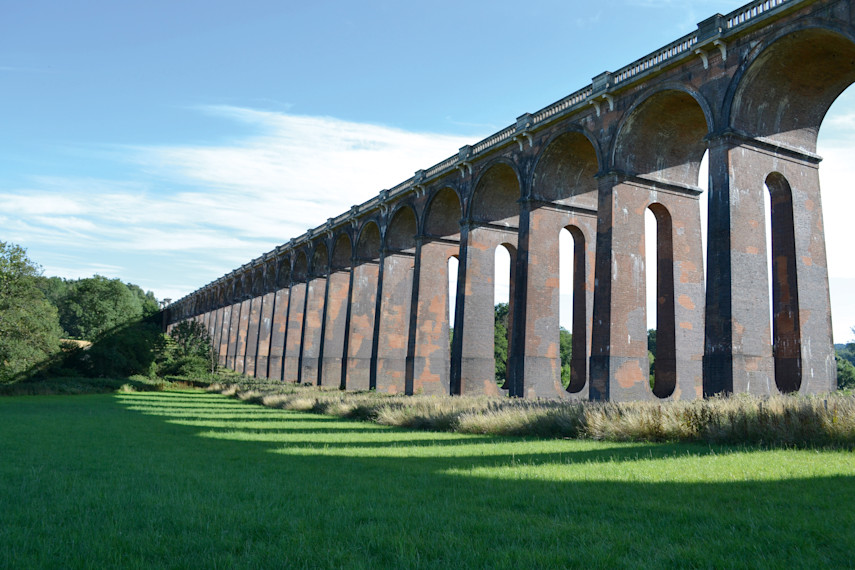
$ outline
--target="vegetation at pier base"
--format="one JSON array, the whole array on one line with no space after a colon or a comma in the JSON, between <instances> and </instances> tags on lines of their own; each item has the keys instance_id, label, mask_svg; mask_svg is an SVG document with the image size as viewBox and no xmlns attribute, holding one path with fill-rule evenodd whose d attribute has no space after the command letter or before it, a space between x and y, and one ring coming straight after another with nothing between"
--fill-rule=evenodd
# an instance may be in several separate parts
<instances>
[{"instance_id":1,"label":"vegetation at pier base","mask_svg":"<svg viewBox=\"0 0 855 570\"><path fill-rule=\"evenodd\" d=\"M94 395L0 398L0 542L0 567L35 568L285 567L290 568L494 568L737 567L850 568L855 566L851 530L855 525L855 454L847 451L714 446L695 444L608 443L594 440L550 440L414 431L308 413L264 408L219 395L194 390Z\"/></svg>"},{"instance_id":2,"label":"vegetation at pier base","mask_svg":"<svg viewBox=\"0 0 855 570\"><path fill-rule=\"evenodd\" d=\"M772 446L827 446L855 448L855 395L840 392L820 397L790 395L761 398L744 395L689 401L609 403L537 400L490 397L460 396L454 397L385 395L373 392L347 392L233 376L233 383L212 384L209 389L245 401L279 409L326 414L347 419L367 420L381 425L417 429L503 436L525 436L590 439L613 441L700 442L711 444L754 444Z\"/></svg>"}]
</instances>

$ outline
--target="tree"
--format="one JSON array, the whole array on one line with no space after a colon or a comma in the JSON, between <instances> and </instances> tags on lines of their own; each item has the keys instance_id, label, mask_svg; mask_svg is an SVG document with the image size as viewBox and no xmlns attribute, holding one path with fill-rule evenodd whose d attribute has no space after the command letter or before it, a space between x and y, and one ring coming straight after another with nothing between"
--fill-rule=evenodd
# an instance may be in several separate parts
<instances>
[{"instance_id":1,"label":"tree","mask_svg":"<svg viewBox=\"0 0 855 570\"><path fill-rule=\"evenodd\" d=\"M567 330L560 326L559 331L559 350L561 369L561 378L562 384L566 389L569 385L571 380L571 369L570 364L572 357L572 334Z\"/></svg>"},{"instance_id":2,"label":"tree","mask_svg":"<svg viewBox=\"0 0 855 570\"><path fill-rule=\"evenodd\" d=\"M508 327L509 305L506 303L500 303L495 306L494 348L495 366L495 377L496 381L501 387L507 378L508 342Z\"/></svg>"},{"instance_id":3,"label":"tree","mask_svg":"<svg viewBox=\"0 0 855 570\"><path fill-rule=\"evenodd\" d=\"M207 374L212 374L216 371L218 358L209 334L204 325L196 321L179 322L170 332L161 355L160 369L163 374L172 374L186 376L197 376Z\"/></svg>"},{"instance_id":4,"label":"tree","mask_svg":"<svg viewBox=\"0 0 855 570\"><path fill-rule=\"evenodd\" d=\"M82 279L72 282L68 292L59 308L62 327L70 337L87 340L94 340L106 331L141 318L144 313L140 297L118 279L109 279L98 274L90 278Z\"/></svg>"},{"instance_id":5,"label":"tree","mask_svg":"<svg viewBox=\"0 0 855 570\"><path fill-rule=\"evenodd\" d=\"M59 350L61 331L56 309L45 297L44 293L37 287L37 281L42 269L27 257L25 249L15 244L0 242L0 382L7 382L43 361Z\"/></svg>"},{"instance_id":6,"label":"tree","mask_svg":"<svg viewBox=\"0 0 855 570\"><path fill-rule=\"evenodd\" d=\"M836 354L837 374L838 389L851 389L855 388L855 366L850 361Z\"/></svg>"}]
</instances>

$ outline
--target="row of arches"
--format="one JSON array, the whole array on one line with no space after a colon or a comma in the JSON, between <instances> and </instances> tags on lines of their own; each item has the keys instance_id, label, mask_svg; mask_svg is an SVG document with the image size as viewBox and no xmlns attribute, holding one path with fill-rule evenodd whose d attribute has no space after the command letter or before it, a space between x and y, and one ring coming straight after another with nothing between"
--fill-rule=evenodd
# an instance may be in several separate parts
<instances>
[{"instance_id":1,"label":"row of arches","mask_svg":"<svg viewBox=\"0 0 855 570\"><path fill-rule=\"evenodd\" d=\"M461 172L352 219L352 228L339 227L259 267L249 268L227 288L217 287L189 312L205 320L225 356L224 363L258 375L358 389L374 388L404 393L495 393L493 333L496 247L507 248L511 258L508 379L503 387L513 396L564 397L558 357L559 233L566 229L573 237L573 360L569 394L595 399L691 398L723 392L824 391L835 382L830 326L830 308L815 148L820 124L830 104L855 78L855 47L850 26L816 25L807 16L757 42L746 42L708 84L676 77L618 102L610 123L607 113L598 129L590 114L543 130ZM656 289L657 353L653 386L648 377L646 291ZM698 180L704 155L709 159L709 202L706 274L699 205L703 184ZM459 260L456 285L449 291L448 266L451 258ZM645 251L645 235L655 234L655 251ZM767 263L765 235L771 234L771 261ZM655 276L648 278L645 267L655 262ZM449 298L454 297L454 322L450 321ZM764 193L769 195L769 214L764 213ZM805 64L797 67L788 64L796 57ZM656 223L644 223L647 211Z\"/></svg>"}]
</instances>

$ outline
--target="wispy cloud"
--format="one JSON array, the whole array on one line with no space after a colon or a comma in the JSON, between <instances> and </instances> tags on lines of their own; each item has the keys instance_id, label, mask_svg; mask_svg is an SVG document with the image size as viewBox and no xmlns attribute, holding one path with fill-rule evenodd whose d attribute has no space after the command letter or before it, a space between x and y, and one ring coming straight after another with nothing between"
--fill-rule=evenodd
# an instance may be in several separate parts
<instances>
[{"instance_id":1,"label":"wispy cloud","mask_svg":"<svg viewBox=\"0 0 855 570\"><path fill-rule=\"evenodd\" d=\"M325 117L310 117L230 106L208 106L200 111L252 127L256 134L218 145L123 146L105 154L101 148L92 152L102 160L107 155L131 168L126 179L33 176L26 187L0 189L0 218L6 239L25 244L33 251L48 252L43 263L48 273L80 277L73 268L98 269L98 259L109 259L100 272L133 281L171 282L177 284L169 294L174 298L183 282L185 294L209 280L313 227L409 177L417 170L437 163L474 139L404 130ZM168 256L158 264L146 264L144 258ZM142 265L146 275L134 275Z\"/></svg>"}]
</instances>

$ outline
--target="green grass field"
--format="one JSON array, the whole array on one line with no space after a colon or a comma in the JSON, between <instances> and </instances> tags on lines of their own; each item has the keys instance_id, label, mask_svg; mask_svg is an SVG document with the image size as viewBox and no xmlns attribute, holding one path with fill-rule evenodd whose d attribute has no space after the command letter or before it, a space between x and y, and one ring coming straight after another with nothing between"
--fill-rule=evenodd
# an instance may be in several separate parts
<instances>
[{"instance_id":1,"label":"green grass field","mask_svg":"<svg viewBox=\"0 0 855 570\"><path fill-rule=\"evenodd\" d=\"M564 567L855 567L855 453L848 451L767 450L683 444L604 443L587 440L537 440L412 431L251 405L219 395L188 391L81 396L0 397L0 568L229 567L547 568Z\"/></svg>"}]
</instances>

